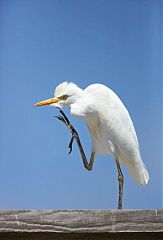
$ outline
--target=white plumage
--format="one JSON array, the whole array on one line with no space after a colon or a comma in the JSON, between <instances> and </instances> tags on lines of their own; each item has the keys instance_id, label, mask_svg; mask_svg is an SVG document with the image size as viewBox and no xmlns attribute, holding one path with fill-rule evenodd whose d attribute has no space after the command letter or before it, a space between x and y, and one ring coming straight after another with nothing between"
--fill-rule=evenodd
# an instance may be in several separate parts
<instances>
[{"instance_id":1,"label":"white plumage","mask_svg":"<svg viewBox=\"0 0 163 240\"><path fill-rule=\"evenodd\" d=\"M146 167L141 158L139 145L136 133L131 119L129 114L127 110L118 96L109 88L101 84L93 84L89 86L83 90L73 83L65 82L56 87L54 96L56 97L37 103L36 106L49 105L56 107L66 107L70 108L71 114L74 116L85 119L87 123L88 127L92 140L92 151L96 154L108 154L113 156L117 160L126 166L131 174L137 182L143 185L148 184L149 176ZM119 173L121 176L122 174L120 171Z\"/></svg>"},{"instance_id":2,"label":"white plumage","mask_svg":"<svg viewBox=\"0 0 163 240\"><path fill-rule=\"evenodd\" d=\"M127 166L131 174L139 184L147 184L149 177L147 170L141 158L139 146L137 136L132 122L129 114L122 102L119 98L112 90L105 86L101 84L92 84L83 91L81 95L86 96L83 101L82 97L77 100L71 107L71 114L78 117L83 117L87 121L88 127L92 137L93 149L96 153L107 154L111 154L114 158L118 157L119 161ZM81 109L81 115L79 114Z\"/></svg>"}]
</instances>

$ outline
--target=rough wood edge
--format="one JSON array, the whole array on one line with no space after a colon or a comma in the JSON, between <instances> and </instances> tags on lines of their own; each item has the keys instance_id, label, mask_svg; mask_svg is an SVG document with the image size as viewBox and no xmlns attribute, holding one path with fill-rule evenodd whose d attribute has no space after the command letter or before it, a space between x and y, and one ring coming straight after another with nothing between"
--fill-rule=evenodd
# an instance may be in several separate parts
<instances>
[{"instance_id":1,"label":"rough wood edge","mask_svg":"<svg viewBox=\"0 0 163 240\"><path fill-rule=\"evenodd\" d=\"M41 232L66 233L106 233L139 232L163 232L163 210L124 210L120 211L114 210L74 210L70 211L66 210L13 210L4 211L0 211L0 232L18 232L22 233L24 232L33 233Z\"/></svg>"}]
</instances>

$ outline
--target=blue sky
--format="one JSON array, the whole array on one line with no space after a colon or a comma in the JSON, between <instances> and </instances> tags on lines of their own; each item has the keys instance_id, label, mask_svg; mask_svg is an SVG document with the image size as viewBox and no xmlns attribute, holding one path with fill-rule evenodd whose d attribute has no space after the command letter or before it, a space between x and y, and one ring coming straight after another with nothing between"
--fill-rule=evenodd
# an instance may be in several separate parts
<instances>
[{"instance_id":1,"label":"blue sky","mask_svg":"<svg viewBox=\"0 0 163 240\"><path fill-rule=\"evenodd\" d=\"M96 158L92 172L87 172L84 168L76 145L74 143L73 152L69 156L67 146L71 136L68 130L52 116L57 115L57 110L49 107L36 108L32 105L36 102L53 96L54 88L62 81L72 81L84 88L93 83L103 83L115 91L120 97L130 112L139 140L143 160L147 166L150 176L149 184L145 187L139 186L132 178L123 166L123 172L125 177L124 196L124 208L162 208L162 191L161 118L161 1L157 0L59 0L18 0L12 1L0 0L0 105L1 113L0 124L1 128L0 141L0 188L1 192L0 209L108 209L117 208L118 191L117 172L114 160L107 156L100 156ZM70 116L69 111L65 111L78 131L87 155L89 155L91 142L85 122Z\"/></svg>"}]
</instances>

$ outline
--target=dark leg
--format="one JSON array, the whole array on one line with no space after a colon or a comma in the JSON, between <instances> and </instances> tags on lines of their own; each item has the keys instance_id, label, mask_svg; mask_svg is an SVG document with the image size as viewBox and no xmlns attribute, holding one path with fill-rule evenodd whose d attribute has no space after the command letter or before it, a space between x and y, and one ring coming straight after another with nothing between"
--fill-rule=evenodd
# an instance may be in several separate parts
<instances>
[{"instance_id":1,"label":"dark leg","mask_svg":"<svg viewBox=\"0 0 163 240\"><path fill-rule=\"evenodd\" d=\"M121 210L122 208L122 203L123 189L124 178L121 170L119 161L117 159L116 161L117 168L118 172L118 176L119 188L119 195L118 206L118 210Z\"/></svg>"},{"instance_id":2,"label":"dark leg","mask_svg":"<svg viewBox=\"0 0 163 240\"><path fill-rule=\"evenodd\" d=\"M66 125L70 130L72 134L72 137L68 146L69 150L70 148L69 154L70 154L72 150L72 146L74 139L76 139L80 153L82 157L83 163L85 168L90 171L91 170L92 170L93 165L95 156L95 152L92 152L91 155L89 163L88 162L82 146L79 136L77 132L74 128L70 123L70 122L64 112L59 108L59 112L60 110L61 115L57 116L54 117L56 117L65 124L66 124Z\"/></svg>"}]
</instances>

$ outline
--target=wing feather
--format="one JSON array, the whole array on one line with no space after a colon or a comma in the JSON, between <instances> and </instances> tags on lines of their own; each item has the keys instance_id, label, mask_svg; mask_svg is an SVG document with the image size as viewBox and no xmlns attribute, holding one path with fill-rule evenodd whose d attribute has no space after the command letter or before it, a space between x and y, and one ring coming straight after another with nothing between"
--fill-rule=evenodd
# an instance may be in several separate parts
<instances>
[{"instance_id":1,"label":"wing feather","mask_svg":"<svg viewBox=\"0 0 163 240\"><path fill-rule=\"evenodd\" d=\"M102 141L103 141L103 144L107 144L110 152L110 148L113 152L112 155L119 158L120 162L125 164L128 168L133 177L141 184L147 184L149 177L148 172L141 158L138 140L134 126L129 114L126 108L118 96L110 89L103 85L99 84L94 84L85 89L85 92L89 95L90 99L94 99L93 105L92 107L96 112L101 122L102 130L102 134L101 138L95 139L96 145L100 145ZM106 145L104 149L108 147ZM93 114L92 119L93 121Z\"/></svg>"}]
</instances>

